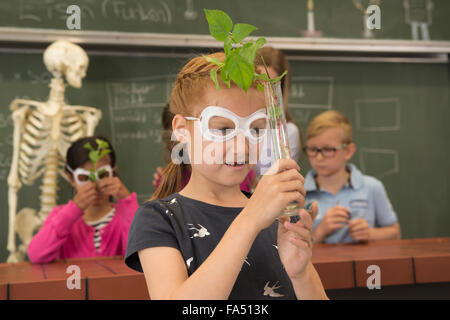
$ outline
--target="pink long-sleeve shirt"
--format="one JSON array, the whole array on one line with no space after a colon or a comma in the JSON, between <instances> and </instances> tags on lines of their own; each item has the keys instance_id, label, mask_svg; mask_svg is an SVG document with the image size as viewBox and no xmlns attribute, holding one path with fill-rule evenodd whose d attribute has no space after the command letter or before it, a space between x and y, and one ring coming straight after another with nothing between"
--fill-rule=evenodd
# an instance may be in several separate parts
<instances>
[{"instance_id":1,"label":"pink long-sleeve shirt","mask_svg":"<svg viewBox=\"0 0 450 320\"><path fill-rule=\"evenodd\" d=\"M115 213L113 218L106 226L101 229L101 245L99 251L95 250L94 239L95 228L86 224L82 218L83 212L73 201L69 201L66 205L62 205L54 208L49 214L40 230L33 238L28 247L28 254L29 260L33 263L47 263L57 259L78 258L104 256L124 255L126 251L128 233L134 214L138 208L136 193L132 193L129 197L119 200L116 204L112 204L115 208Z\"/></svg>"}]
</instances>

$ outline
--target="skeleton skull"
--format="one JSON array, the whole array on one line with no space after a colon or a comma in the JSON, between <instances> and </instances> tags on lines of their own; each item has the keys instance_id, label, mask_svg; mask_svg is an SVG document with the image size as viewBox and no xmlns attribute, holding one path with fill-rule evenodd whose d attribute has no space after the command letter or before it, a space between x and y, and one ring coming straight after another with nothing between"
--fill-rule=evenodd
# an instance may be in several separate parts
<instances>
[{"instance_id":1,"label":"skeleton skull","mask_svg":"<svg viewBox=\"0 0 450 320\"><path fill-rule=\"evenodd\" d=\"M88 57L84 50L80 46L65 40L58 40L53 43L45 50L43 58L45 64L49 72L56 78L59 78L64 75L67 81L72 87L81 88L82 80L85 76L89 61Z\"/></svg>"}]
</instances>

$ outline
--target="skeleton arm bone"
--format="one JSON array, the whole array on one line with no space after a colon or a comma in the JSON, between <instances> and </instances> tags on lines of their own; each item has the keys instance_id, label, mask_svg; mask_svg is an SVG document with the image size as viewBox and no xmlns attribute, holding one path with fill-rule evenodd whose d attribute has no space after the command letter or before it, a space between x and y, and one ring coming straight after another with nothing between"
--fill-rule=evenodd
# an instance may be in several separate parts
<instances>
[{"instance_id":1,"label":"skeleton arm bone","mask_svg":"<svg viewBox=\"0 0 450 320\"><path fill-rule=\"evenodd\" d=\"M33 106L39 109L44 107L45 105L44 103L37 101L22 99L15 99L11 102L10 106L10 110L13 112L21 108L21 106Z\"/></svg>"},{"instance_id":2,"label":"skeleton arm bone","mask_svg":"<svg viewBox=\"0 0 450 320\"><path fill-rule=\"evenodd\" d=\"M66 106L72 111L74 111L79 112L86 122L86 132L87 136L92 136L94 133L96 127L102 116L102 114L101 110L92 107L84 106Z\"/></svg>"},{"instance_id":3,"label":"skeleton arm bone","mask_svg":"<svg viewBox=\"0 0 450 320\"><path fill-rule=\"evenodd\" d=\"M15 216L17 212L17 193L22 185L19 179L19 146L21 142L21 136L26 115L29 109L30 108L26 106L13 111L12 118L14 123L13 144L13 154L10 172L7 180L9 189L8 192L9 214L9 227L7 248L10 253L14 253L16 251L14 226L15 224Z\"/></svg>"}]
</instances>

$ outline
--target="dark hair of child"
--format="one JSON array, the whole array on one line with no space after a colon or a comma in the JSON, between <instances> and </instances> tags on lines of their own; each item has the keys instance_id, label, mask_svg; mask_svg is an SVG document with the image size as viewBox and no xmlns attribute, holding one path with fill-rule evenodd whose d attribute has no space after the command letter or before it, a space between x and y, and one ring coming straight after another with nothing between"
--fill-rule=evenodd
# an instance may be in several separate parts
<instances>
[{"instance_id":1,"label":"dark hair of child","mask_svg":"<svg viewBox=\"0 0 450 320\"><path fill-rule=\"evenodd\" d=\"M116 161L116 155L114 150L111 144L108 139L102 136L95 136L91 137L87 137L81 138L74 142L69 148L66 155L66 164L73 170L79 167L84 165L86 162L90 161L89 156L89 150L84 147L89 142L93 148L97 150L98 146L96 140L98 139L107 142L111 151L108 155L109 155L111 162L111 167L114 168ZM65 167L65 171L71 174L67 167Z\"/></svg>"}]
</instances>

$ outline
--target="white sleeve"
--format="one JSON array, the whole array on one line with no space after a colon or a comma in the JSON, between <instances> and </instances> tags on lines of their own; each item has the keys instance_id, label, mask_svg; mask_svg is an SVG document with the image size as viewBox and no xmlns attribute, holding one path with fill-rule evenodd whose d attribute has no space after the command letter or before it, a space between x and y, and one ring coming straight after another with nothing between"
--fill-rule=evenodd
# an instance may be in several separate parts
<instances>
[{"instance_id":1,"label":"white sleeve","mask_svg":"<svg viewBox=\"0 0 450 320\"><path fill-rule=\"evenodd\" d=\"M271 142L268 134L265 136L262 152L260 154L260 159L255 167L255 171L257 176L264 175L270 168L273 164L275 162L273 158L272 149L270 145ZM298 163L299 159L301 148L300 138L299 131L298 127L293 123L287 121L286 127L289 145L289 148L291 152L291 157Z\"/></svg>"},{"instance_id":2,"label":"white sleeve","mask_svg":"<svg viewBox=\"0 0 450 320\"><path fill-rule=\"evenodd\" d=\"M299 161L299 157L301 152L301 147L300 136L298 126L291 122L287 122L287 132L289 144L289 146L291 153L292 159L293 159L297 162Z\"/></svg>"}]
</instances>

